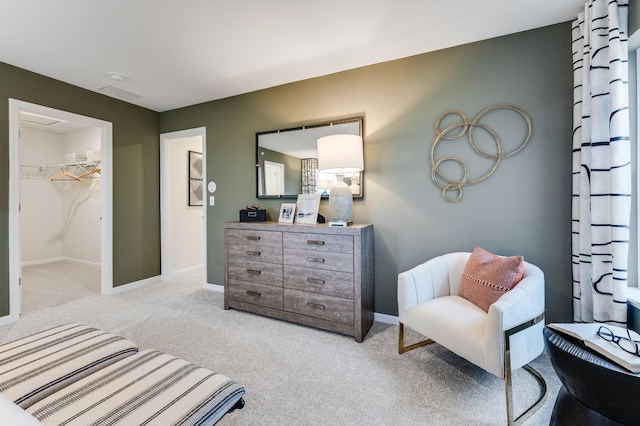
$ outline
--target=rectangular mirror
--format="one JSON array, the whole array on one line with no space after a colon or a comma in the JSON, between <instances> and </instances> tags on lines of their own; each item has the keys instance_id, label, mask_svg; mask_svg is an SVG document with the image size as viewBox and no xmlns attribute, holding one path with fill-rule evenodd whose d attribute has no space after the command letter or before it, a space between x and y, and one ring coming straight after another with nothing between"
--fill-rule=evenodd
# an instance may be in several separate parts
<instances>
[{"instance_id":1,"label":"rectangular mirror","mask_svg":"<svg viewBox=\"0 0 640 426\"><path fill-rule=\"evenodd\" d=\"M281 130L262 132L256 134L256 154L257 198L297 198L298 194L320 193L323 198L328 198L330 186L336 181L335 174L317 172L317 140L322 137L337 134L350 134L362 136L363 126L363 118L348 119ZM344 181L350 186L354 198L363 197L363 172L345 174Z\"/></svg>"}]
</instances>

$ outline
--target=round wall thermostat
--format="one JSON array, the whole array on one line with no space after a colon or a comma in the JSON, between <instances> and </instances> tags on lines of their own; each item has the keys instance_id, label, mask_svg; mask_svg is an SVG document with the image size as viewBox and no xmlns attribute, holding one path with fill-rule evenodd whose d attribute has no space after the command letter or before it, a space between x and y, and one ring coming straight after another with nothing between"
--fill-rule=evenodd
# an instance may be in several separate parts
<instances>
[{"instance_id":1,"label":"round wall thermostat","mask_svg":"<svg viewBox=\"0 0 640 426\"><path fill-rule=\"evenodd\" d=\"M210 193L214 193L216 190L217 186L215 182L211 181L208 184L208 190Z\"/></svg>"}]
</instances>

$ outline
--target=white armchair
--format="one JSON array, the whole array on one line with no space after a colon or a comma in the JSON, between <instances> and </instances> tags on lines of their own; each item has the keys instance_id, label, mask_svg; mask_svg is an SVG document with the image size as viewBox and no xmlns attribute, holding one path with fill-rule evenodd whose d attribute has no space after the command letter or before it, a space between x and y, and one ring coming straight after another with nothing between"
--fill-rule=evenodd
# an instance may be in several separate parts
<instances>
[{"instance_id":1,"label":"white armchair","mask_svg":"<svg viewBox=\"0 0 640 426\"><path fill-rule=\"evenodd\" d=\"M545 293L544 273L536 266L525 261L523 279L511 290L504 294L485 311L466 299L457 295L462 274L471 253L457 252L439 256L400 274L398 278L399 337L398 350L400 354L430 343L436 342L490 373L502 378L505 382L508 425L518 421L538 408L546 393L546 382L528 363L540 355L545 348L542 332L544 325ZM523 367L537 379L541 387L541 397L521 415L514 419L511 386L511 371ZM424 336L429 339L405 347L404 326L409 327Z\"/></svg>"}]
</instances>

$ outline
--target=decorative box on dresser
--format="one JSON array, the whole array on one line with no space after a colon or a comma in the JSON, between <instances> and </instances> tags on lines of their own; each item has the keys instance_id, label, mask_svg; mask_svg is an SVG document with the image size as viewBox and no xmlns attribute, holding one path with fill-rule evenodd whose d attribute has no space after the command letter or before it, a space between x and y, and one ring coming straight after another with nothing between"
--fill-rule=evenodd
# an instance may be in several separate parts
<instances>
[{"instance_id":1,"label":"decorative box on dresser","mask_svg":"<svg viewBox=\"0 0 640 426\"><path fill-rule=\"evenodd\" d=\"M362 341L373 323L373 225L357 224L346 227L330 227L323 225L282 224L275 222L227 222L225 226L225 309L233 308L353 336L358 343Z\"/></svg>"}]
</instances>

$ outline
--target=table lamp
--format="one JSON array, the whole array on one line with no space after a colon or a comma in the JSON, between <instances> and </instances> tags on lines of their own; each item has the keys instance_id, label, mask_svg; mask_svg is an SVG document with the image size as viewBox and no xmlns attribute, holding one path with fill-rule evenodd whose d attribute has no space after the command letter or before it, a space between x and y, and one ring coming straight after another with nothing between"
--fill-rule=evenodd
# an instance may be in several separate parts
<instances>
[{"instance_id":1,"label":"table lamp","mask_svg":"<svg viewBox=\"0 0 640 426\"><path fill-rule=\"evenodd\" d=\"M331 187L329 195L329 210L331 214L330 226L347 226L352 211L353 201L351 189L343 180L345 173L353 173L362 171L364 167L363 154L363 145L361 136L357 135L338 134L319 138L317 142L318 162L318 171L328 173L335 173L336 181Z\"/></svg>"}]
</instances>

